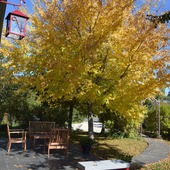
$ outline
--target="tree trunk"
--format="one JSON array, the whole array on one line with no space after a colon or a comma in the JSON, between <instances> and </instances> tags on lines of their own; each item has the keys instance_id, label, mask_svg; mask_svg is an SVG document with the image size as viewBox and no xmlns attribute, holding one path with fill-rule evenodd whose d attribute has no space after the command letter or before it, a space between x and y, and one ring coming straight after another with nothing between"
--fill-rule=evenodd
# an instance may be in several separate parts
<instances>
[{"instance_id":1,"label":"tree trunk","mask_svg":"<svg viewBox=\"0 0 170 170\"><path fill-rule=\"evenodd\" d=\"M68 123L68 127L71 131L72 127L72 123L73 111L73 104L71 102L70 106L69 119Z\"/></svg>"},{"instance_id":2,"label":"tree trunk","mask_svg":"<svg viewBox=\"0 0 170 170\"><path fill-rule=\"evenodd\" d=\"M105 123L103 121L102 124L101 134L104 134L105 132Z\"/></svg>"},{"instance_id":3,"label":"tree trunk","mask_svg":"<svg viewBox=\"0 0 170 170\"><path fill-rule=\"evenodd\" d=\"M94 139L94 135L93 126L93 118L92 107L92 103L89 102L88 105L88 134L91 139Z\"/></svg>"}]
</instances>

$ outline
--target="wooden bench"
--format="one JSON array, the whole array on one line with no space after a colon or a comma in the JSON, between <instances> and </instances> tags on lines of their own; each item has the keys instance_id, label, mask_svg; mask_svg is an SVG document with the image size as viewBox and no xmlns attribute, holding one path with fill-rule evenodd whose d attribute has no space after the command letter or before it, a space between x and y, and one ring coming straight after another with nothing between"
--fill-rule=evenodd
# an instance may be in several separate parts
<instances>
[{"instance_id":1,"label":"wooden bench","mask_svg":"<svg viewBox=\"0 0 170 170\"><path fill-rule=\"evenodd\" d=\"M101 160L97 161L90 161L78 162L78 170L129 170L130 166L130 164L121 160Z\"/></svg>"},{"instance_id":2,"label":"wooden bench","mask_svg":"<svg viewBox=\"0 0 170 170\"><path fill-rule=\"evenodd\" d=\"M53 149L60 149L65 150L66 155L68 155L69 138L69 129L55 128L57 129L52 129L51 134L49 139L48 148L48 158L50 154L50 150Z\"/></svg>"},{"instance_id":3,"label":"wooden bench","mask_svg":"<svg viewBox=\"0 0 170 170\"><path fill-rule=\"evenodd\" d=\"M36 141L36 140L41 139L45 140L44 141L44 150L46 145L46 140L49 139L51 132L51 130L55 128L55 122L39 121L29 121L28 136L29 134L30 141L30 145L34 147L36 144L37 146Z\"/></svg>"}]
</instances>

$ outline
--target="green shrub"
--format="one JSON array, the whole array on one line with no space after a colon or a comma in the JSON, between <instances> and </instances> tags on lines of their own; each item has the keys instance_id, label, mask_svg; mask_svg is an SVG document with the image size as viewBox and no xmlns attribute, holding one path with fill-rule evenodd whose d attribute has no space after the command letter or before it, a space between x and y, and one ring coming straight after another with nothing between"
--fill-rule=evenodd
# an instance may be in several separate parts
<instances>
[{"instance_id":1,"label":"green shrub","mask_svg":"<svg viewBox=\"0 0 170 170\"><path fill-rule=\"evenodd\" d=\"M161 130L160 132L162 136L169 136L170 134L170 105L166 103L161 103L160 112L160 130ZM153 136L157 136L158 130L158 108L153 108L148 111L148 116L145 120L145 128L146 130L151 132L152 135L153 133Z\"/></svg>"}]
</instances>

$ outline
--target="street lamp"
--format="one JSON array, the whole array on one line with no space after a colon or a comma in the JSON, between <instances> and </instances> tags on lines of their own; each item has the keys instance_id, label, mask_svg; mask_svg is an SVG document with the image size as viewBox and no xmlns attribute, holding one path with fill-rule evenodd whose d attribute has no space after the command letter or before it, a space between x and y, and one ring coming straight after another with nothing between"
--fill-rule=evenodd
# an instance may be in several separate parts
<instances>
[{"instance_id":1,"label":"street lamp","mask_svg":"<svg viewBox=\"0 0 170 170\"><path fill-rule=\"evenodd\" d=\"M18 10L16 10L14 11L9 13L6 18L7 22L6 27L6 32L5 36L11 38L17 39L20 40L25 37L26 33L26 21L30 18L23 13ZM25 0L20 0L20 4L10 3L12 2L7 2L7 0L0 0L0 4L1 3L7 4L19 7L23 4L21 3L25 3Z\"/></svg>"},{"instance_id":2,"label":"street lamp","mask_svg":"<svg viewBox=\"0 0 170 170\"><path fill-rule=\"evenodd\" d=\"M24 14L21 12L17 10L14 11L9 13L6 18L7 22L6 28L6 32L5 36L11 38L17 39L20 40L25 37L26 33L26 22L29 18Z\"/></svg>"}]
</instances>

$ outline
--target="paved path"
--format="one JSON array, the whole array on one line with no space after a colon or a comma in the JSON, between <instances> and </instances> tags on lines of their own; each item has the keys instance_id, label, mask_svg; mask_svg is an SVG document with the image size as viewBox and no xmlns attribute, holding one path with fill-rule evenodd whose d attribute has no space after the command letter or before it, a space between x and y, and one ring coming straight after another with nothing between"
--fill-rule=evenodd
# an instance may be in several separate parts
<instances>
[{"instance_id":1,"label":"paved path","mask_svg":"<svg viewBox=\"0 0 170 170\"><path fill-rule=\"evenodd\" d=\"M86 155L81 153L81 149L71 144L69 145L69 149L68 156L65 156L63 151L61 150L52 150L50 156L50 158L48 158L47 154L47 150L44 154L44 149L42 149L42 147L38 148L38 147L33 150L29 148L29 142L27 142L27 150L25 153L22 149L21 144L13 144L11 148L11 151L8 155L6 148L7 143L7 139L0 139L0 170L76 170L77 168L77 162L82 161L98 160L95 156L91 155Z\"/></svg>"},{"instance_id":2,"label":"paved path","mask_svg":"<svg viewBox=\"0 0 170 170\"><path fill-rule=\"evenodd\" d=\"M145 138L148 143L148 147L139 155L132 158L131 165L131 167L141 167L147 164L154 163L159 161L168 157L168 154L170 154L170 146L162 140L161 139L147 138L147 137Z\"/></svg>"},{"instance_id":3,"label":"paved path","mask_svg":"<svg viewBox=\"0 0 170 170\"><path fill-rule=\"evenodd\" d=\"M63 153L63 151L52 151L50 158L48 159L47 153L44 153L42 148L37 148L33 150L32 151L29 147L29 142L28 140L27 147L28 145L27 150L28 151L24 152L23 151L20 144L16 145L16 144L12 145L11 151L10 154L7 153L6 148L7 143L7 139L0 139L0 170L76 170L77 168L77 162L82 161L92 161L99 160L99 159L92 155L83 155L81 152L81 148L78 147L72 144L70 144L68 155L68 157L66 157ZM131 163L131 167L130 169L134 170L138 169L135 167L140 167L146 164L151 163L158 162L158 161L168 157L168 154L170 154L170 146L165 143L164 141L156 139L148 138L146 138L147 141L149 145L140 155L133 157Z\"/></svg>"}]
</instances>

